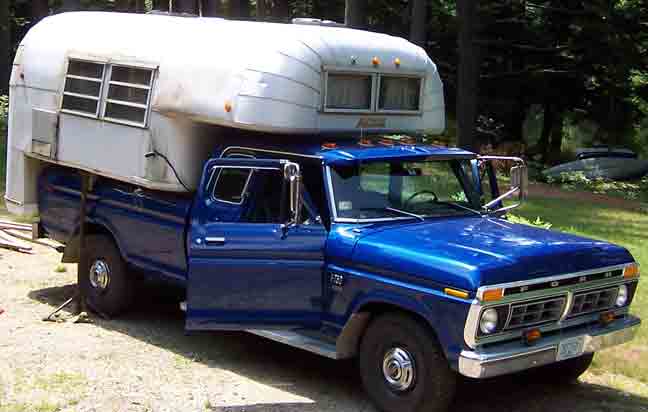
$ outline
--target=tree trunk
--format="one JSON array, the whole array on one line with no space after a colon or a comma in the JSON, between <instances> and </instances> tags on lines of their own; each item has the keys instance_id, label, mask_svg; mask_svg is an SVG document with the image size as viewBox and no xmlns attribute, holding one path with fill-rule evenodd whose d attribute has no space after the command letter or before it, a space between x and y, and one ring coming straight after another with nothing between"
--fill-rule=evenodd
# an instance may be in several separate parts
<instances>
[{"instance_id":1,"label":"tree trunk","mask_svg":"<svg viewBox=\"0 0 648 412\"><path fill-rule=\"evenodd\" d=\"M121 12L126 12L130 11L130 0L115 0L114 5L114 11Z\"/></svg>"},{"instance_id":2,"label":"tree trunk","mask_svg":"<svg viewBox=\"0 0 648 412\"><path fill-rule=\"evenodd\" d=\"M458 146L467 150L478 151L478 143L475 136L475 130L477 114L478 96L478 87L481 59L479 47L474 43L478 21L478 0L457 0L457 11L459 26L458 40L459 46L459 58L457 100L457 114Z\"/></svg>"},{"instance_id":3,"label":"tree trunk","mask_svg":"<svg viewBox=\"0 0 648 412\"><path fill-rule=\"evenodd\" d=\"M153 10L167 12L169 11L169 0L153 0L152 5Z\"/></svg>"},{"instance_id":4,"label":"tree trunk","mask_svg":"<svg viewBox=\"0 0 648 412\"><path fill-rule=\"evenodd\" d=\"M34 25L43 18L49 15L49 6L47 0L32 0L31 9L32 15L32 19L31 24Z\"/></svg>"},{"instance_id":5,"label":"tree trunk","mask_svg":"<svg viewBox=\"0 0 648 412\"><path fill-rule=\"evenodd\" d=\"M267 12L267 8L266 1L264 0L257 0L256 3L256 16L258 21L262 21L266 19Z\"/></svg>"},{"instance_id":6,"label":"tree trunk","mask_svg":"<svg viewBox=\"0 0 648 412\"><path fill-rule=\"evenodd\" d=\"M6 94L8 93L10 73L12 66L10 59L11 39L10 32L9 1L2 1L0 8L0 94Z\"/></svg>"},{"instance_id":7,"label":"tree trunk","mask_svg":"<svg viewBox=\"0 0 648 412\"><path fill-rule=\"evenodd\" d=\"M272 14L275 20L283 21L287 21L290 16L290 9L288 0L273 0Z\"/></svg>"},{"instance_id":8,"label":"tree trunk","mask_svg":"<svg viewBox=\"0 0 648 412\"><path fill-rule=\"evenodd\" d=\"M134 11L138 13L145 13L146 11L146 4L145 0L135 0L135 9Z\"/></svg>"},{"instance_id":9,"label":"tree trunk","mask_svg":"<svg viewBox=\"0 0 648 412\"><path fill-rule=\"evenodd\" d=\"M410 36L410 40L414 43L422 47L425 47L427 30L426 31L427 15L427 0L411 0L411 13Z\"/></svg>"},{"instance_id":10,"label":"tree trunk","mask_svg":"<svg viewBox=\"0 0 648 412\"><path fill-rule=\"evenodd\" d=\"M554 120L554 111L549 103L545 103L543 111L543 124L540 138L538 142L538 147L541 154L541 159L542 163L547 163L548 159L549 149L549 145L552 128Z\"/></svg>"},{"instance_id":11,"label":"tree trunk","mask_svg":"<svg viewBox=\"0 0 648 412\"><path fill-rule=\"evenodd\" d=\"M250 5L249 0L229 0L228 9L228 13L229 17L237 18L241 18L245 19L250 17Z\"/></svg>"},{"instance_id":12,"label":"tree trunk","mask_svg":"<svg viewBox=\"0 0 648 412\"><path fill-rule=\"evenodd\" d=\"M222 8L222 4L221 0L203 0L202 5L202 10L203 16L210 17L215 17L223 15Z\"/></svg>"},{"instance_id":13,"label":"tree trunk","mask_svg":"<svg viewBox=\"0 0 648 412\"><path fill-rule=\"evenodd\" d=\"M174 0L173 7L173 13L185 13L198 15L198 5L197 0Z\"/></svg>"},{"instance_id":14,"label":"tree trunk","mask_svg":"<svg viewBox=\"0 0 648 412\"><path fill-rule=\"evenodd\" d=\"M563 136L563 132L564 114L562 109L557 109L552 127L550 148L549 149L549 160L550 164L556 164L560 162L561 155L561 151Z\"/></svg>"},{"instance_id":15,"label":"tree trunk","mask_svg":"<svg viewBox=\"0 0 648 412\"><path fill-rule=\"evenodd\" d=\"M367 26L367 20L366 20L368 8L368 0L346 0L345 15L345 23L348 27L360 29L365 29Z\"/></svg>"},{"instance_id":16,"label":"tree trunk","mask_svg":"<svg viewBox=\"0 0 648 412\"><path fill-rule=\"evenodd\" d=\"M74 11L81 10L81 1L79 0L63 0L61 10L65 12L68 11Z\"/></svg>"}]
</instances>

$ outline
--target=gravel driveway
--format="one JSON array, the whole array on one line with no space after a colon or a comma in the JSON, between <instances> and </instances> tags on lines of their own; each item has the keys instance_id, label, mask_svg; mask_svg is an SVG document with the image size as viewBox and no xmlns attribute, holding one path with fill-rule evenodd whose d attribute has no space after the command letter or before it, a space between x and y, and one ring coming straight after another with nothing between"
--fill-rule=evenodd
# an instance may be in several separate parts
<instances>
[{"instance_id":1,"label":"gravel driveway","mask_svg":"<svg viewBox=\"0 0 648 412\"><path fill-rule=\"evenodd\" d=\"M185 333L183 315L172 300L142 292L137 309L122 318L108 321L93 317L93 323L54 323L41 321L54 307L73 294L76 275L76 265L65 265L66 273L55 273L61 255L50 249L35 245L35 256L0 250L0 308L5 311L0 317L0 412L109 411L229 411L243 412L280 411L375 411L364 394L353 362L337 362L244 333ZM562 388L530 384L509 378L481 382L461 381L453 411L648 411L648 385L619 376L587 374L580 384Z\"/></svg>"}]
</instances>

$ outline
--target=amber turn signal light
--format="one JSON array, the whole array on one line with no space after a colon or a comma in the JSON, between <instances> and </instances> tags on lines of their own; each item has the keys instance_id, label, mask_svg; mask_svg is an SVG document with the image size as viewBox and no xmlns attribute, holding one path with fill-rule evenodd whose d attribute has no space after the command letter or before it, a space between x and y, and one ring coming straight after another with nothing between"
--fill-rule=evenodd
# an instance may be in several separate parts
<instances>
[{"instance_id":1,"label":"amber turn signal light","mask_svg":"<svg viewBox=\"0 0 648 412\"><path fill-rule=\"evenodd\" d=\"M499 288L497 289L493 289L487 290L483 293L482 297L482 301L487 302L496 301L502 299L504 294L504 289Z\"/></svg>"},{"instance_id":2,"label":"amber turn signal light","mask_svg":"<svg viewBox=\"0 0 648 412\"><path fill-rule=\"evenodd\" d=\"M533 330L526 331L524 334L525 343L529 345L533 344L535 341L539 340L542 336L542 335L539 329L531 329Z\"/></svg>"},{"instance_id":3,"label":"amber turn signal light","mask_svg":"<svg viewBox=\"0 0 648 412\"><path fill-rule=\"evenodd\" d=\"M228 102L225 102L224 108L227 113L229 113L231 112L233 107L232 106L231 102L227 101Z\"/></svg>"},{"instance_id":4,"label":"amber turn signal light","mask_svg":"<svg viewBox=\"0 0 648 412\"><path fill-rule=\"evenodd\" d=\"M451 296L463 299L467 299L469 296L468 292L463 291L450 288L444 288L444 293L450 296Z\"/></svg>"},{"instance_id":5,"label":"amber turn signal light","mask_svg":"<svg viewBox=\"0 0 648 412\"><path fill-rule=\"evenodd\" d=\"M636 262L625 267L623 273L623 277L626 278L635 278L640 276L639 267L639 266Z\"/></svg>"},{"instance_id":6,"label":"amber turn signal light","mask_svg":"<svg viewBox=\"0 0 648 412\"><path fill-rule=\"evenodd\" d=\"M615 319L616 318L614 313L612 312L606 312L601 314L599 320L602 325L607 325L614 321Z\"/></svg>"},{"instance_id":7,"label":"amber turn signal light","mask_svg":"<svg viewBox=\"0 0 648 412\"><path fill-rule=\"evenodd\" d=\"M372 64L375 66L379 66L380 64L380 59L378 57L374 57L372 60Z\"/></svg>"}]
</instances>

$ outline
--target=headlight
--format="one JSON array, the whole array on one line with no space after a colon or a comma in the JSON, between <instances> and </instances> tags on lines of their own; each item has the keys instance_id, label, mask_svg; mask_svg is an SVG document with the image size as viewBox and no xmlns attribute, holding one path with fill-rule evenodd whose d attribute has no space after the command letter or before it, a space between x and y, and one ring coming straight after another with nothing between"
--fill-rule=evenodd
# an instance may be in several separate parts
<instances>
[{"instance_id":1,"label":"headlight","mask_svg":"<svg viewBox=\"0 0 648 412\"><path fill-rule=\"evenodd\" d=\"M491 308L485 310L482 314L480 320L480 329L482 333L486 334L490 334L494 332L497 328L498 322L498 313L496 309Z\"/></svg>"},{"instance_id":2,"label":"headlight","mask_svg":"<svg viewBox=\"0 0 648 412\"><path fill-rule=\"evenodd\" d=\"M619 288L615 303L617 307L621 307L625 306L628 301L628 289L626 285L621 285Z\"/></svg>"}]
</instances>

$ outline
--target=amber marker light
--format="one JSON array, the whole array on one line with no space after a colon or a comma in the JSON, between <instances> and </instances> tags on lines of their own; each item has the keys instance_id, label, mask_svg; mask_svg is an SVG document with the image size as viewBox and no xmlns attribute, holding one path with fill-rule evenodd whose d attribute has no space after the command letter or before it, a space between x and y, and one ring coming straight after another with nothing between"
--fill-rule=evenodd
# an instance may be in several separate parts
<instances>
[{"instance_id":1,"label":"amber marker light","mask_svg":"<svg viewBox=\"0 0 648 412\"><path fill-rule=\"evenodd\" d=\"M450 296L451 296L463 299L467 299L469 296L468 292L467 292L460 290L449 288L444 288L444 293Z\"/></svg>"},{"instance_id":2,"label":"amber marker light","mask_svg":"<svg viewBox=\"0 0 648 412\"><path fill-rule=\"evenodd\" d=\"M374 57L372 60L372 64L375 66L379 66L380 64L380 59L378 57Z\"/></svg>"},{"instance_id":3,"label":"amber marker light","mask_svg":"<svg viewBox=\"0 0 648 412\"><path fill-rule=\"evenodd\" d=\"M336 143L332 143L328 142L327 143L323 143L322 146L323 149L333 149L337 148L337 144Z\"/></svg>"},{"instance_id":4,"label":"amber marker light","mask_svg":"<svg viewBox=\"0 0 648 412\"><path fill-rule=\"evenodd\" d=\"M504 289L500 288L496 289L492 289L484 291L483 295L481 300L485 302L497 301L502 299L504 295Z\"/></svg>"},{"instance_id":5,"label":"amber marker light","mask_svg":"<svg viewBox=\"0 0 648 412\"><path fill-rule=\"evenodd\" d=\"M401 66L401 62L400 58L396 58L394 61L394 63L396 67L400 67Z\"/></svg>"},{"instance_id":6,"label":"amber marker light","mask_svg":"<svg viewBox=\"0 0 648 412\"><path fill-rule=\"evenodd\" d=\"M607 325L611 323L615 320L615 314L612 312L605 312L600 315L600 316L599 320L602 325Z\"/></svg>"},{"instance_id":7,"label":"amber marker light","mask_svg":"<svg viewBox=\"0 0 648 412\"><path fill-rule=\"evenodd\" d=\"M636 262L625 267L623 273L623 277L626 278L635 278L640 276L639 266Z\"/></svg>"},{"instance_id":8,"label":"amber marker light","mask_svg":"<svg viewBox=\"0 0 648 412\"><path fill-rule=\"evenodd\" d=\"M233 108L231 102L227 101L225 104L224 108L227 113L229 113L231 112Z\"/></svg>"},{"instance_id":9,"label":"amber marker light","mask_svg":"<svg viewBox=\"0 0 648 412\"><path fill-rule=\"evenodd\" d=\"M525 343L529 345L532 344L538 340L542 337L542 335L539 329L534 329L527 331L524 334Z\"/></svg>"}]
</instances>

